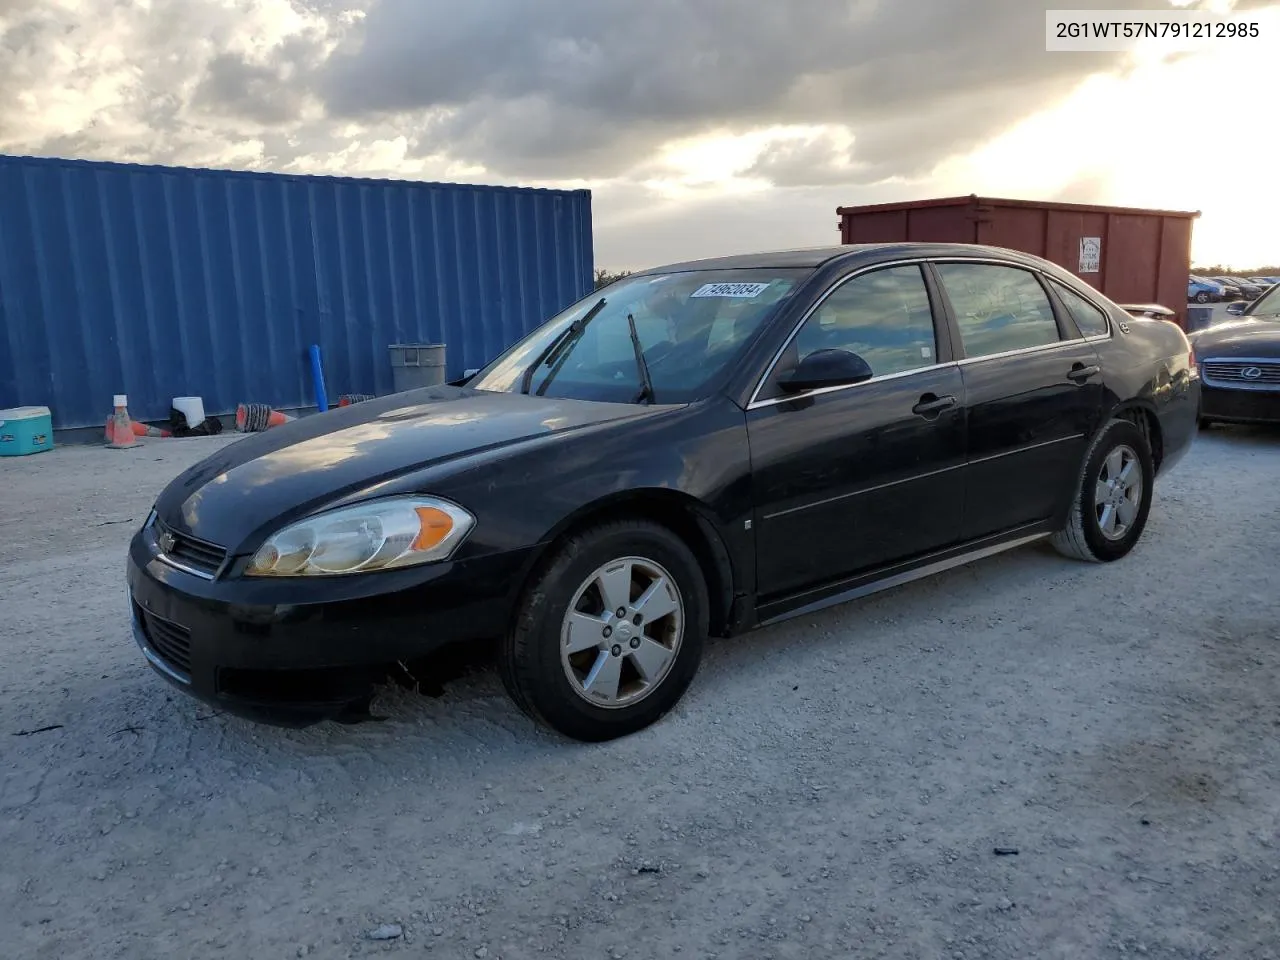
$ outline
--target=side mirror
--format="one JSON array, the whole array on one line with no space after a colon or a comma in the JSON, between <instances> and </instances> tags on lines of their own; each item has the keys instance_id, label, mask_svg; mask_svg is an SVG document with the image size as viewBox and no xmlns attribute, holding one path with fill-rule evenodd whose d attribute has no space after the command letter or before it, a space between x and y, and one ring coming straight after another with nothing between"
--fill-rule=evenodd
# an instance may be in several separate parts
<instances>
[{"instance_id":1,"label":"side mirror","mask_svg":"<svg viewBox=\"0 0 1280 960\"><path fill-rule=\"evenodd\" d=\"M1226 313L1232 316L1239 316L1243 315L1247 307L1246 302L1233 302L1226 307Z\"/></svg>"},{"instance_id":2,"label":"side mirror","mask_svg":"<svg viewBox=\"0 0 1280 960\"><path fill-rule=\"evenodd\" d=\"M872 369L862 357L853 352L839 349L824 349L808 354L793 371L783 376L779 381L779 385L784 391L792 393L858 383L870 379L873 375Z\"/></svg>"}]
</instances>

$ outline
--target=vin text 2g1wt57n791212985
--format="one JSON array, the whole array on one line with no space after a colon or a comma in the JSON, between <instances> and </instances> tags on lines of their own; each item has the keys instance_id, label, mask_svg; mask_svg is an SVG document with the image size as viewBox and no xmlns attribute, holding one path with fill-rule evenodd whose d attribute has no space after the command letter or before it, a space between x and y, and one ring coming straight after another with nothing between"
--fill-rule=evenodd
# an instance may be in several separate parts
<instances>
[{"instance_id":1,"label":"vin text 2g1wt57n791212985","mask_svg":"<svg viewBox=\"0 0 1280 960\"><path fill-rule=\"evenodd\" d=\"M464 382L398 394L309 417L229 445L172 481L131 543L128 570L135 638L153 667L177 687L229 710L273 722L307 723L364 703L389 664L413 662L448 642L496 642L502 680L522 710L574 738L599 741L640 729L671 709L692 681L707 634L732 635L1047 537L1072 558L1110 562L1126 555L1144 530L1156 477L1183 456L1195 436L1200 384L1187 338L1172 323L1135 318L1047 260L981 246L898 244L783 252L677 264L634 274L567 308Z\"/></svg>"}]
</instances>

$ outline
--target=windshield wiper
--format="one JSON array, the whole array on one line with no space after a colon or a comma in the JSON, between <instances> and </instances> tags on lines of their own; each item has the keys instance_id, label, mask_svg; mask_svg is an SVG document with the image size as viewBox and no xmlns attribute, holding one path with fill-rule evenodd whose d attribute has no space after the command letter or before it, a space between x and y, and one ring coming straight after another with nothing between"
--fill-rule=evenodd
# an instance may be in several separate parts
<instances>
[{"instance_id":1,"label":"windshield wiper","mask_svg":"<svg viewBox=\"0 0 1280 960\"><path fill-rule=\"evenodd\" d=\"M524 371L521 382L521 393L528 395L534 373L544 362L549 365L562 355L562 348L567 348L572 340L576 340L582 333L589 322L602 310L606 303L606 298L602 297L588 312L572 322L560 336L552 340L531 364ZM542 388L546 386L545 381Z\"/></svg>"},{"instance_id":2,"label":"windshield wiper","mask_svg":"<svg viewBox=\"0 0 1280 960\"><path fill-rule=\"evenodd\" d=\"M637 331L633 315L629 312L627 316L630 337L635 355L638 373L643 387L632 402L639 402L647 397L650 404L656 403L656 401L649 369Z\"/></svg>"}]
</instances>

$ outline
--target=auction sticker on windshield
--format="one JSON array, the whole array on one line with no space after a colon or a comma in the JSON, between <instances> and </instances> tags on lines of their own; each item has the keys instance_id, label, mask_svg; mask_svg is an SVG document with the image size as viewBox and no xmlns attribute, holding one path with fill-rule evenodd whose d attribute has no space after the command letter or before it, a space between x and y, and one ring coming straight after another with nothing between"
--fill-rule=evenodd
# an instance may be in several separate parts
<instances>
[{"instance_id":1,"label":"auction sticker on windshield","mask_svg":"<svg viewBox=\"0 0 1280 960\"><path fill-rule=\"evenodd\" d=\"M707 283L691 294L691 297L708 297L753 298L758 296L770 287L770 283L720 282L718 283Z\"/></svg>"}]
</instances>

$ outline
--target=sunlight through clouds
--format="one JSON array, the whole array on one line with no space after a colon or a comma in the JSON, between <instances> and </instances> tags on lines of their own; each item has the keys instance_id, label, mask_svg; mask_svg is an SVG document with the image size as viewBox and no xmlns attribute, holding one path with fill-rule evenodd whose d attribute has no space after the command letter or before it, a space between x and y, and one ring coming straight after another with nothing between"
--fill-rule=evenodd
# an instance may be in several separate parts
<instances>
[{"instance_id":1,"label":"sunlight through clouds","mask_svg":"<svg viewBox=\"0 0 1280 960\"><path fill-rule=\"evenodd\" d=\"M1280 237L1257 224L1277 221L1271 161L1223 117L1230 107L1264 125L1280 51L1264 39L1172 57L1149 44L1130 55L1050 54L1043 51L1043 12L1019 0L958 4L951 0L863 0L855 17L832 17L832 0L799 0L751 18L725 18L717 3L675 5L656 17L648 8L574 0L486 0L464 10L441 0L0 0L0 152L279 171L590 188L600 264L628 268L674 256L714 255L746 243L789 246L832 242L835 206L968 193L1201 209L1195 233L1197 258L1252 263L1280 259ZM1280 37L1280 0L1213 1L1216 8L1248 9L1269 37ZM1165 9L1175 0L1072 0L1071 7Z\"/></svg>"},{"instance_id":2,"label":"sunlight through clouds","mask_svg":"<svg viewBox=\"0 0 1280 960\"><path fill-rule=\"evenodd\" d=\"M1093 202L1202 211L1193 232L1197 260L1258 265L1263 259L1280 260L1280 246L1274 226L1280 207L1280 194L1273 188L1276 166L1272 143L1264 133L1261 144L1229 119L1233 115L1254 115L1253 128L1265 127L1268 104L1259 101L1259 92L1275 88L1275 64L1280 62L1280 39L1265 39L1241 52L1220 45L1170 61L1152 44L1135 52L1133 69L1125 75L1088 78L1063 104L1030 118L973 153L942 165L935 173L942 184L954 184L959 191L1035 197L1051 196L1080 182L1098 185ZM1265 38L1280 38L1280 9L1255 12Z\"/></svg>"}]
</instances>

